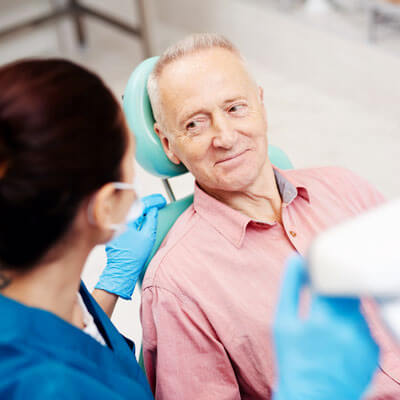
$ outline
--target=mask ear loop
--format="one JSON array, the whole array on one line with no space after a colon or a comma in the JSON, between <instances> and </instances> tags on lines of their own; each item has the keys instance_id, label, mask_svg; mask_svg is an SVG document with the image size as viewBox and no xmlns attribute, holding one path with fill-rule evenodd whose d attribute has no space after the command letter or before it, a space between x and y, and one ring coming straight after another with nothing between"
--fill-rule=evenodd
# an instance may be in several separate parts
<instances>
[{"instance_id":1,"label":"mask ear loop","mask_svg":"<svg viewBox=\"0 0 400 400\"><path fill-rule=\"evenodd\" d=\"M112 182L113 186L117 189L123 189L121 190L128 189L135 190L135 185L133 184L128 183L124 182Z\"/></svg>"}]
</instances>

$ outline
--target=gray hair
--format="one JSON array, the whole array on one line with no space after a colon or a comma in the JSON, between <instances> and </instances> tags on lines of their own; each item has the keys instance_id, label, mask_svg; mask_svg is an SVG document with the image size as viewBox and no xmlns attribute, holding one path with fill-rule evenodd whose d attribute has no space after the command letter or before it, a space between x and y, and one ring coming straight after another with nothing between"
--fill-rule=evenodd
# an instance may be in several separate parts
<instances>
[{"instance_id":1,"label":"gray hair","mask_svg":"<svg viewBox=\"0 0 400 400\"><path fill-rule=\"evenodd\" d=\"M152 107L154 117L157 122L162 124L162 105L158 80L164 68L169 64L183 57L197 52L203 50L214 48L222 48L230 51L236 54L241 58L240 53L233 43L222 35L213 33L200 33L188 36L169 47L165 51L160 57L149 77L147 85L148 93Z\"/></svg>"}]
</instances>

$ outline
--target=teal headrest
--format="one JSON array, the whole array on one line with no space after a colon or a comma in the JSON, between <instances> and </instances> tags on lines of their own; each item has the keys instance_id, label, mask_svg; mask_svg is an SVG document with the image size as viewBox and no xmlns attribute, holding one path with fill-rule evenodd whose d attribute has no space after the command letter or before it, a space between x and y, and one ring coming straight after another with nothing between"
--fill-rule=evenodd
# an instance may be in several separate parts
<instances>
[{"instance_id":1,"label":"teal headrest","mask_svg":"<svg viewBox=\"0 0 400 400\"><path fill-rule=\"evenodd\" d=\"M154 131L153 126L155 121L153 115L149 98L147 91L147 84L148 78L159 57L152 57L142 62L133 72L130 77L124 93L123 104L124 111L128 124L136 139L136 159L141 166L148 172L161 178L169 178L180 175L188 171L183 164L176 165L169 161L163 150L159 139Z\"/></svg>"},{"instance_id":2,"label":"teal headrest","mask_svg":"<svg viewBox=\"0 0 400 400\"><path fill-rule=\"evenodd\" d=\"M152 57L142 62L133 72L130 77L124 93L123 106L124 112L129 126L136 138L136 159L141 166L148 172L161 178L169 178L183 174L188 171L183 164L177 165L172 163L167 157L164 152L160 141L153 128L155 120L154 119L147 91L147 84L148 78L156 63L159 57ZM289 159L283 151L277 147L269 145L269 158L272 164L281 169L291 169L293 166Z\"/></svg>"}]
</instances>

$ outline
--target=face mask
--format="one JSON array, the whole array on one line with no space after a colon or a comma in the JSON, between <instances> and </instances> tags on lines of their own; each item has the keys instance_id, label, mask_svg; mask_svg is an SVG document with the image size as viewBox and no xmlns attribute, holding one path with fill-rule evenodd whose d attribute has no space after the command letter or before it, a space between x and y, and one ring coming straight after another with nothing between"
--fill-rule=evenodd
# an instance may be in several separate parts
<instances>
[{"instance_id":1,"label":"face mask","mask_svg":"<svg viewBox=\"0 0 400 400\"><path fill-rule=\"evenodd\" d=\"M129 211L128 212L124 222L117 224L111 224L108 228L114 231L114 232L111 240L125 232L127 228L127 224L134 221L140 217L143 213L144 205L138 197L133 203ZM122 182L113 182L114 187L119 190L135 190L135 186L136 185ZM92 222L93 220L92 201L89 207L89 221Z\"/></svg>"},{"instance_id":2,"label":"face mask","mask_svg":"<svg viewBox=\"0 0 400 400\"><path fill-rule=\"evenodd\" d=\"M115 232L114 233L112 239L120 235L125 232L127 228L127 224L134 221L142 215L144 207L143 203L142 203L138 197L133 203L125 218L125 222L118 224L112 224L108 227ZM122 182L114 182L113 184L116 189L123 190L135 190L135 185Z\"/></svg>"}]
</instances>

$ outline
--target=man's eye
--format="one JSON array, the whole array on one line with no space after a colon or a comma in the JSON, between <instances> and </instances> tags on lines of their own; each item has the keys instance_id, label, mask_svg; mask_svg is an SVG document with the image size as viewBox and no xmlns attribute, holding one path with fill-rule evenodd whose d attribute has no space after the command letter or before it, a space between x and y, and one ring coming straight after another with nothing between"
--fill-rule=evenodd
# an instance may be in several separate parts
<instances>
[{"instance_id":1,"label":"man's eye","mask_svg":"<svg viewBox=\"0 0 400 400\"><path fill-rule=\"evenodd\" d=\"M202 129L206 126L207 122L207 119L205 118L198 118L187 123L186 126L186 130L190 132L197 132L197 131Z\"/></svg>"},{"instance_id":2,"label":"man's eye","mask_svg":"<svg viewBox=\"0 0 400 400\"><path fill-rule=\"evenodd\" d=\"M186 129L190 130L191 129L195 129L197 127L197 123L194 121L189 122L186 126Z\"/></svg>"},{"instance_id":3,"label":"man's eye","mask_svg":"<svg viewBox=\"0 0 400 400\"><path fill-rule=\"evenodd\" d=\"M228 109L230 113L239 114L243 114L247 110L247 106L244 104L236 104L238 105L234 105Z\"/></svg>"}]
</instances>

